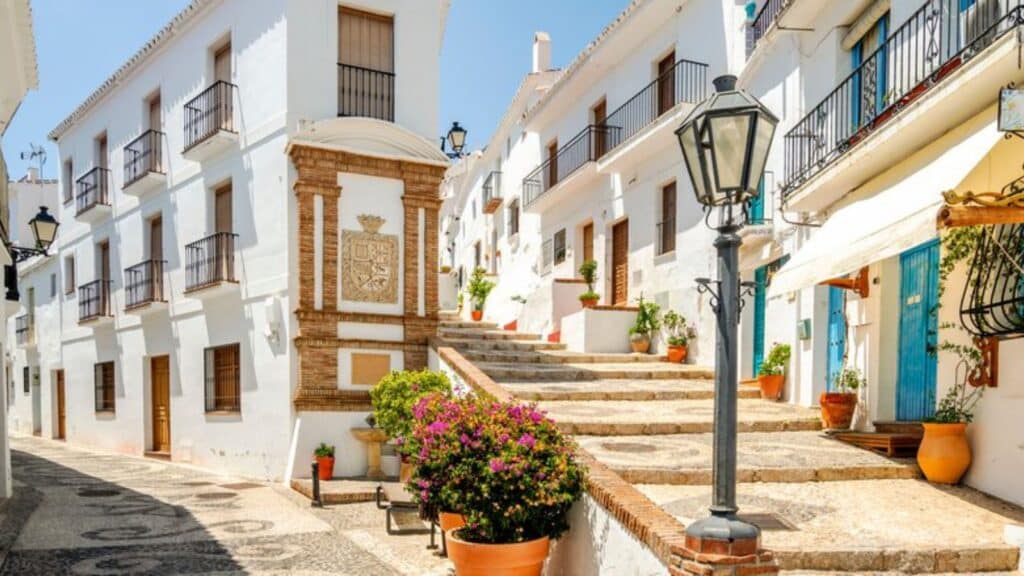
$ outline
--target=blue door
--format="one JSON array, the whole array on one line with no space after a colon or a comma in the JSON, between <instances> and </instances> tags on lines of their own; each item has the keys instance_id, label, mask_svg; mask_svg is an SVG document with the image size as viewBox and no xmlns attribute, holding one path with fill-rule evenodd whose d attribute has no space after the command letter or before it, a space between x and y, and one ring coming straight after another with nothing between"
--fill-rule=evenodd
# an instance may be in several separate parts
<instances>
[{"instance_id":1,"label":"blue door","mask_svg":"<svg viewBox=\"0 0 1024 576\"><path fill-rule=\"evenodd\" d=\"M758 196L749 202L749 223L753 225L756 224L762 224L765 222L764 209L764 180L763 175L758 184Z\"/></svg>"},{"instance_id":2,"label":"blue door","mask_svg":"<svg viewBox=\"0 0 1024 576\"><path fill-rule=\"evenodd\" d=\"M767 278L767 266L763 266L755 270L754 311L753 342L752 367L753 375L757 375L764 359L765 337L765 313Z\"/></svg>"},{"instance_id":3,"label":"blue door","mask_svg":"<svg viewBox=\"0 0 1024 576\"><path fill-rule=\"evenodd\" d=\"M903 421L919 421L934 415L935 407L937 360L936 356L939 246L938 241L933 241L903 253L900 258L901 267L899 345L899 360L897 386L897 419Z\"/></svg>"},{"instance_id":4,"label":"blue door","mask_svg":"<svg viewBox=\"0 0 1024 576\"><path fill-rule=\"evenodd\" d=\"M828 322L827 381L827 390L833 391L835 376L842 370L846 346L847 328L845 314L845 290L837 287L830 287L829 292Z\"/></svg>"}]
</instances>

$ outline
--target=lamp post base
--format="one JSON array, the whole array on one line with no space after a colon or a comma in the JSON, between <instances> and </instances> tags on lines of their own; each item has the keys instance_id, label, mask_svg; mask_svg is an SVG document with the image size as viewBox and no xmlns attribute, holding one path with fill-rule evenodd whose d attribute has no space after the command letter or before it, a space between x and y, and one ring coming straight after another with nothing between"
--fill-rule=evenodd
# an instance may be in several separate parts
<instances>
[{"instance_id":1,"label":"lamp post base","mask_svg":"<svg viewBox=\"0 0 1024 576\"><path fill-rule=\"evenodd\" d=\"M676 551L681 558L681 564L672 568L671 572L673 576L737 576L778 574L779 566L772 553L760 548L760 530L755 526L739 519L732 513L708 517L687 526L684 549Z\"/></svg>"}]
</instances>

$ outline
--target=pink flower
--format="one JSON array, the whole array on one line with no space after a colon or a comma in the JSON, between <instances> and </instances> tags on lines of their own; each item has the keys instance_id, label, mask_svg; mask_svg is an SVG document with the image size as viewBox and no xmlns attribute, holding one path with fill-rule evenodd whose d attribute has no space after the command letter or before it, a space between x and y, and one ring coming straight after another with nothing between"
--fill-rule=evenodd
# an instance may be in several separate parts
<instances>
[{"instance_id":1,"label":"pink flower","mask_svg":"<svg viewBox=\"0 0 1024 576\"><path fill-rule=\"evenodd\" d=\"M529 414L529 418L535 423L539 423L544 420L544 414L536 410L531 410Z\"/></svg>"},{"instance_id":2,"label":"pink flower","mask_svg":"<svg viewBox=\"0 0 1024 576\"><path fill-rule=\"evenodd\" d=\"M528 433L524 433L518 440L518 444L525 447L532 449L535 445L536 441L534 437Z\"/></svg>"},{"instance_id":3,"label":"pink flower","mask_svg":"<svg viewBox=\"0 0 1024 576\"><path fill-rule=\"evenodd\" d=\"M464 445L468 445L470 442L470 438L464 433L463 432L460 436L460 442Z\"/></svg>"},{"instance_id":4,"label":"pink flower","mask_svg":"<svg viewBox=\"0 0 1024 576\"><path fill-rule=\"evenodd\" d=\"M499 473L507 469L507 466L503 460L499 458L491 459L489 464L490 468L493 473Z\"/></svg>"},{"instance_id":5,"label":"pink flower","mask_svg":"<svg viewBox=\"0 0 1024 576\"><path fill-rule=\"evenodd\" d=\"M435 421L428 426L428 431L432 434L443 434L448 428L448 423L441 421Z\"/></svg>"}]
</instances>

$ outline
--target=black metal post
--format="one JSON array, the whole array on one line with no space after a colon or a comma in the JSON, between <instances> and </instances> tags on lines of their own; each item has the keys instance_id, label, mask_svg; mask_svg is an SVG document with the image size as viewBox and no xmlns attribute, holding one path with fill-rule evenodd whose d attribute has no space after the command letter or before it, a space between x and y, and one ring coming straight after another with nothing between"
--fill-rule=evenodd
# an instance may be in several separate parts
<instances>
[{"instance_id":1,"label":"black metal post","mask_svg":"<svg viewBox=\"0 0 1024 576\"><path fill-rule=\"evenodd\" d=\"M321 499L319 472L319 467L318 463L314 461L311 466L312 470L312 489L313 493L311 506L321 508L323 507L323 503Z\"/></svg>"},{"instance_id":2,"label":"black metal post","mask_svg":"<svg viewBox=\"0 0 1024 576\"><path fill-rule=\"evenodd\" d=\"M738 350L737 336L741 303L740 279L738 265L738 251L741 241L736 224L718 228L719 234L715 241L718 258L718 292L712 302L717 315L716 366L713 441L713 484L711 516L687 526L687 534L698 538L722 540L755 539L759 537L759 528L738 519L736 515L737 418L738 376L737 356Z\"/></svg>"}]
</instances>

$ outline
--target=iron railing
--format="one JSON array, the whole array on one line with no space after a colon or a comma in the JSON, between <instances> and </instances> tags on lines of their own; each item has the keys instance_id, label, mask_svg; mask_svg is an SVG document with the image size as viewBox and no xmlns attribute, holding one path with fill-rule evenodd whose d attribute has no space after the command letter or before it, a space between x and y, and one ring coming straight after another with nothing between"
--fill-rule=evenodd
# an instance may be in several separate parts
<instances>
[{"instance_id":1,"label":"iron railing","mask_svg":"<svg viewBox=\"0 0 1024 576\"><path fill-rule=\"evenodd\" d=\"M200 144L221 131L235 132L233 112L235 85L225 81L220 80L215 82L190 101L184 105L184 150L186 151Z\"/></svg>"},{"instance_id":2,"label":"iron railing","mask_svg":"<svg viewBox=\"0 0 1024 576\"><path fill-rule=\"evenodd\" d=\"M163 275L165 260L147 260L125 269L125 309L129 310L153 303L165 301Z\"/></svg>"},{"instance_id":3,"label":"iron railing","mask_svg":"<svg viewBox=\"0 0 1024 576\"><path fill-rule=\"evenodd\" d=\"M226 232L219 232L185 246L186 266L186 292L196 290L226 282L236 282L234 270L234 242L237 234Z\"/></svg>"},{"instance_id":4,"label":"iron railing","mask_svg":"<svg viewBox=\"0 0 1024 576\"><path fill-rule=\"evenodd\" d=\"M108 280L99 279L80 286L78 290L79 323L81 323L100 318L112 316L110 302L110 289L112 282Z\"/></svg>"},{"instance_id":5,"label":"iron railing","mask_svg":"<svg viewBox=\"0 0 1024 576\"><path fill-rule=\"evenodd\" d=\"M162 132L151 129L143 132L140 136L124 147L124 187L129 186L150 173L164 174L162 155L162 145L164 136Z\"/></svg>"},{"instance_id":6,"label":"iron railing","mask_svg":"<svg viewBox=\"0 0 1024 576\"><path fill-rule=\"evenodd\" d=\"M589 125L558 150L554 156L550 157L526 176L522 182L522 188L525 206L529 206L555 185L589 162L597 160L600 152L604 151L611 133L615 131L615 127L605 125L599 126Z\"/></svg>"},{"instance_id":7,"label":"iron railing","mask_svg":"<svg viewBox=\"0 0 1024 576\"><path fill-rule=\"evenodd\" d=\"M87 172L76 181L77 186L76 203L76 215L79 215L97 206L109 206L110 170L102 167L96 167Z\"/></svg>"},{"instance_id":8,"label":"iron railing","mask_svg":"<svg viewBox=\"0 0 1024 576\"><path fill-rule=\"evenodd\" d=\"M997 337L1018 337L1024 334L1024 274L1019 263L1024 262L1024 224L1003 224L981 227L981 235L974 251L960 303L960 316L962 325L973 335L980 338Z\"/></svg>"},{"instance_id":9,"label":"iron railing","mask_svg":"<svg viewBox=\"0 0 1024 576\"><path fill-rule=\"evenodd\" d=\"M790 194L805 181L840 157L937 83L941 81L1005 33L1023 23L1021 0L979 0L961 10L962 0L927 0L923 6L892 34L828 95L793 127L784 137L785 173L784 194Z\"/></svg>"},{"instance_id":10,"label":"iron railing","mask_svg":"<svg viewBox=\"0 0 1024 576\"><path fill-rule=\"evenodd\" d=\"M666 254L675 250L676 246L676 222L674 217L670 217L656 224L656 254L660 256Z\"/></svg>"},{"instance_id":11,"label":"iron railing","mask_svg":"<svg viewBox=\"0 0 1024 576\"><path fill-rule=\"evenodd\" d=\"M756 16L751 28L752 32L751 45L755 45L762 38L784 9L788 7L792 0L765 0Z\"/></svg>"},{"instance_id":12,"label":"iron railing","mask_svg":"<svg viewBox=\"0 0 1024 576\"><path fill-rule=\"evenodd\" d=\"M35 339L34 334L34 315L27 313L19 316L15 319L16 325L15 329L16 335L16 341L17 345L22 346L33 343Z\"/></svg>"},{"instance_id":13,"label":"iron railing","mask_svg":"<svg viewBox=\"0 0 1024 576\"><path fill-rule=\"evenodd\" d=\"M502 173L499 171L491 171L485 180L482 187L483 201L485 206L496 200L499 201L502 199Z\"/></svg>"},{"instance_id":14,"label":"iron railing","mask_svg":"<svg viewBox=\"0 0 1024 576\"><path fill-rule=\"evenodd\" d=\"M350 116L367 117L394 122L395 96L395 73L338 63L338 116Z\"/></svg>"},{"instance_id":15,"label":"iron railing","mask_svg":"<svg viewBox=\"0 0 1024 576\"><path fill-rule=\"evenodd\" d=\"M611 128L608 140L604 142L598 141L598 158L609 152L655 121L663 114L681 102L698 103L707 96L707 64L681 59L670 69L651 82L615 110L608 115L603 125Z\"/></svg>"}]
</instances>

